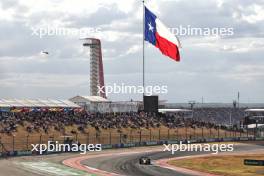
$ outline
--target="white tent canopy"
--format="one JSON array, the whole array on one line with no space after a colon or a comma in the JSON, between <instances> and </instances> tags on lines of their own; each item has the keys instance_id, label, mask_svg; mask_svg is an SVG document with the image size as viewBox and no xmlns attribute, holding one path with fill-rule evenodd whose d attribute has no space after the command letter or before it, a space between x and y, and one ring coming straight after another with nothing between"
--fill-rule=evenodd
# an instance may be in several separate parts
<instances>
[{"instance_id":1,"label":"white tent canopy","mask_svg":"<svg viewBox=\"0 0 264 176\"><path fill-rule=\"evenodd\" d=\"M181 112L192 112L192 110L186 109L158 109L158 111L162 113L171 112L176 112L174 113Z\"/></svg>"},{"instance_id":2,"label":"white tent canopy","mask_svg":"<svg viewBox=\"0 0 264 176\"><path fill-rule=\"evenodd\" d=\"M244 111L249 112L264 112L264 109L247 109Z\"/></svg>"},{"instance_id":3,"label":"white tent canopy","mask_svg":"<svg viewBox=\"0 0 264 176\"><path fill-rule=\"evenodd\" d=\"M0 99L0 108L16 107L20 108L19 107L56 107L73 108L80 108L80 106L68 100L63 100L45 99Z\"/></svg>"},{"instance_id":4,"label":"white tent canopy","mask_svg":"<svg viewBox=\"0 0 264 176\"><path fill-rule=\"evenodd\" d=\"M249 130L250 129L258 127L258 128L262 127L260 128L264 127L264 124L257 124L259 125L253 124L249 124L251 125L248 125Z\"/></svg>"}]
</instances>

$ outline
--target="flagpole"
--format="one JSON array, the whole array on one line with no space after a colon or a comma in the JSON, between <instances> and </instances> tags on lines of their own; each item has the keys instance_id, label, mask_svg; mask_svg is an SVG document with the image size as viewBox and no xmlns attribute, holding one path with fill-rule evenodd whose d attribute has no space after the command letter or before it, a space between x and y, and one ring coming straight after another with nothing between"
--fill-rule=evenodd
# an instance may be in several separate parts
<instances>
[{"instance_id":1,"label":"flagpole","mask_svg":"<svg viewBox=\"0 0 264 176\"><path fill-rule=\"evenodd\" d=\"M144 0L142 0L143 6L143 38L142 43L143 51L142 55L143 63L143 101L144 101L145 89L145 44L144 40L145 34L145 9ZM143 103L144 106L144 102Z\"/></svg>"}]
</instances>

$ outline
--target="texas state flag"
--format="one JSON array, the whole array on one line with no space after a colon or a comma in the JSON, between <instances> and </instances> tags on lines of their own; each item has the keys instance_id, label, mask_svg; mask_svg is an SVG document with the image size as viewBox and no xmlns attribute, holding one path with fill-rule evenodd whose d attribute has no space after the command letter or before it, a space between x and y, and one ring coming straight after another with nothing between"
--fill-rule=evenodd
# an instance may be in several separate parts
<instances>
[{"instance_id":1,"label":"texas state flag","mask_svg":"<svg viewBox=\"0 0 264 176\"><path fill-rule=\"evenodd\" d=\"M180 56L178 46L179 48L180 44L178 40L168 29L149 9L145 7L145 40L148 41L158 48L165 55L171 58L176 61L180 61Z\"/></svg>"}]
</instances>

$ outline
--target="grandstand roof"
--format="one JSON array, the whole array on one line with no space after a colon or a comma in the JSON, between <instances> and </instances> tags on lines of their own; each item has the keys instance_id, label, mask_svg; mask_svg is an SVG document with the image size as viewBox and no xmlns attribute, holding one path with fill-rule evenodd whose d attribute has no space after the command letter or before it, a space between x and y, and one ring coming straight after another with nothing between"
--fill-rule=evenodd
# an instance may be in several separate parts
<instances>
[{"instance_id":1,"label":"grandstand roof","mask_svg":"<svg viewBox=\"0 0 264 176\"><path fill-rule=\"evenodd\" d=\"M37 107L60 107L79 108L80 106L68 100L63 100L45 99L0 99L0 107Z\"/></svg>"},{"instance_id":2,"label":"grandstand roof","mask_svg":"<svg viewBox=\"0 0 264 176\"><path fill-rule=\"evenodd\" d=\"M96 102L107 102L110 101L102 97L98 96L85 96L83 97L91 101Z\"/></svg>"},{"instance_id":3,"label":"grandstand roof","mask_svg":"<svg viewBox=\"0 0 264 176\"><path fill-rule=\"evenodd\" d=\"M197 102L194 106L194 108L232 108L234 107L233 103L201 103ZM264 103L239 103L239 108L264 108ZM188 103L165 103L165 107L168 108L190 108L190 104Z\"/></svg>"},{"instance_id":4,"label":"grandstand roof","mask_svg":"<svg viewBox=\"0 0 264 176\"><path fill-rule=\"evenodd\" d=\"M158 111L162 113L171 112L192 112L192 110L186 109L158 109Z\"/></svg>"},{"instance_id":5,"label":"grandstand roof","mask_svg":"<svg viewBox=\"0 0 264 176\"><path fill-rule=\"evenodd\" d=\"M0 99L0 107L9 107L11 106L4 101Z\"/></svg>"},{"instance_id":6,"label":"grandstand roof","mask_svg":"<svg viewBox=\"0 0 264 176\"><path fill-rule=\"evenodd\" d=\"M244 111L249 112L264 112L264 109L247 109Z\"/></svg>"},{"instance_id":7,"label":"grandstand roof","mask_svg":"<svg viewBox=\"0 0 264 176\"><path fill-rule=\"evenodd\" d=\"M72 98L69 99L72 100L81 99L85 99L86 101L93 102L112 102L102 97L98 96L76 96Z\"/></svg>"},{"instance_id":8,"label":"grandstand roof","mask_svg":"<svg viewBox=\"0 0 264 176\"><path fill-rule=\"evenodd\" d=\"M257 124L259 125L254 124L250 124L249 126L248 124L248 128L253 129L251 128L256 128L256 127L260 128L264 127L264 124Z\"/></svg>"}]
</instances>

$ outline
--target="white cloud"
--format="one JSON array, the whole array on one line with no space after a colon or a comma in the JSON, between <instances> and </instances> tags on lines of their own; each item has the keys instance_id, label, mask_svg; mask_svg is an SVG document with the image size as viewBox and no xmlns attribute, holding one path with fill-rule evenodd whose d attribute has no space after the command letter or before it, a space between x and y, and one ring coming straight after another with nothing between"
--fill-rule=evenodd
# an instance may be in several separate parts
<instances>
[{"instance_id":1,"label":"white cloud","mask_svg":"<svg viewBox=\"0 0 264 176\"><path fill-rule=\"evenodd\" d=\"M6 21L10 21L14 20L14 17L15 13L14 9L7 9L5 10L0 7L0 20Z\"/></svg>"},{"instance_id":2,"label":"white cloud","mask_svg":"<svg viewBox=\"0 0 264 176\"><path fill-rule=\"evenodd\" d=\"M242 18L242 20L244 20L250 23L256 23L260 21L263 21L264 19L264 6L256 5L258 4L254 4L250 6L249 5L248 9L253 12L253 13L249 15L244 15L243 13Z\"/></svg>"},{"instance_id":3,"label":"white cloud","mask_svg":"<svg viewBox=\"0 0 264 176\"><path fill-rule=\"evenodd\" d=\"M200 38L192 38L182 41L183 45L184 46L189 48L196 47L205 48L211 50L213 50L219 52L225 52L244 53L258 51L260 51L264 49L264 43L262 38L254 38L250 37L246 38L236 38L226 39L222 39L218 37L202 37Z\"/></svg>"},{"instance_id":4,"label":"white cloud","mask_svg":"<svg viewBox=\"0 0 264 176\"><path fill-rule=\"evenodd\" d=\"M130 47L126 53L127 55L136 53L140 51L141 49L142 51L142 46L138 45L132 45L134 46Z\"/></svg>"},{"instance_id":5,"label":"white cloud","mask_svg":"<svg viewBox=\"0 0 264 176\"><path fill-rule=\"evenodd\" d=\"M233 11L233 18L237 19L239 21L243 21L254 24L255 23L259 22L264 20L264 5L262 4L263 5L252 3L251 5L241 6L243 5L238 5L237 9L234 13Z\"/></svg>"},{"instance_id":6,"label":"white cloud","mask_svg":"<svg viewBox=\"0 0 264 176\"><path fill-rule=\"evenodd\" d=\"M233 68L233 70L226 72L228 73L224 73L219 77L222 77L226 79L229 79L238 80L242 83L251 83L256 82L263 81L264 73L264 67L263 65L259 65L255 64L256 65L250 64L252 65L238 65Z\"/></svg>"},{"instance_id":7,"label":"white cloud","mask_svg":"<svg viewBox=\"0 0 264 176\"><path fill-rule=\"evenodd\" d=\"M110 82L129 82L136 85L141 84L142 44L142 1L132 0L101 0L95 1L73 0L29 0L25 1L4 0L0 1L0 26L1 30L0 37L0 97L7 96L17 97L21 95L38 98L43 95L53 98L60 96L67 98L78 93L89 94L89 48L83 48L78 36L48 36L41 39L31 35L30 28L43 25L56 25L78 29L82 27L102 27L101 32L93 35L93 37L98 37L102 42L106 84ZM263 17L263 5L260 0L244 1L217 0L213 1L208 0L194 1L172 0L146 0L146 5L168 26L190 25L194 27L234 27L234 35L227 38L213 37L181 37L183 47L180 51L182 61L177 63L161 54L152 44L146 44L146 80L152 83L161 83L169 86L170 90L179 89L171 92L164 98L171 100L183 101L193 97L206 96L217 102L216 94L227 102L231 98L225 95L231 89L242 89L258 99L264 98L261 91L252 91L252 87L256 88L263 87L263 68L259 66L264 64L262 57L264 53L263 30L264 26ZM47 56L39 55L40 50L46 50L51 53ZM112 97L117 100L120 97Z\"/></svg>"},{"instance_id":8,"label":"white cloud","mask_svg":"<svg viewBox=\"0 0 264 176\"><path fill-rule=\"evenodd\" d=\"M89 81L88 76L84 75L80 75L64 74L65 75L59 74L49 74L33 73L35 74L29 73L7 73L9 74L4 74L4 76L0 77L0 81L1 87L5 87L14 88L22 87L35 88L35 89L39 87L44 88L56 88L75 87L84 84L89 85Z\"/></svg>"}]
</instances>

